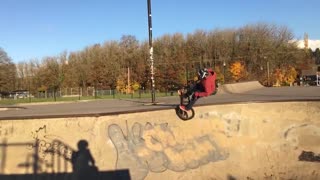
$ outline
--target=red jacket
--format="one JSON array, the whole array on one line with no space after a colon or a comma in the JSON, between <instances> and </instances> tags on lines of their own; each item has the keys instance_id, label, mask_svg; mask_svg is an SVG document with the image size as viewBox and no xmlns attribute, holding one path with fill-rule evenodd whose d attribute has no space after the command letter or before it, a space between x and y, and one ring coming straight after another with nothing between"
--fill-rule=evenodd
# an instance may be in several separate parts
<instances>
[{"instance_id":1,"label":"red jacket","mask_svg":"<svg viewBox=\"0 0 320 180\"><path fill-rule=\"evenodd\" d=\"M208 68L209 75L205 78L200 81L200 82L202 85L204 89L204 91L202 92L195 92L195 96L199 97L203 97L211 95L215 90L216 72L215 74L211 68Z\"/></svg>"}]
</instances>

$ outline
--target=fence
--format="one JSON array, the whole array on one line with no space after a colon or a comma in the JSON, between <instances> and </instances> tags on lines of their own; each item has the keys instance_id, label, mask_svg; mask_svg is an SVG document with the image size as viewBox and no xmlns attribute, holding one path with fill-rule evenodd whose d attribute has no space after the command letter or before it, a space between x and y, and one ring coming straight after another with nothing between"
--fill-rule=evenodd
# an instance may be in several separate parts
<instances>
[{"instance_id":1,"label":"fence","mask_svg":"<svg viewBox=\"0 0 320 180\"><path fill-rule=\"evenodd\" d=\"M56 97L76 97L80 98L85 96L88 97L108 97L114 98L129 97L136 98L147 97L151 94L151 90L142 90L132 91L131 93L121 92L117 90L113 89L99 89L95 90L94 88L87 88L84 90L81 88L62 88L64 89L59 89L55 94ZM53 98L54 96L54 92L50 91L46 92L38 92L37 98ZM169 91L161 92L157 90L156 93L161 96L171 96L173 95L175 91Z\"/></svg>"}]
</instances>

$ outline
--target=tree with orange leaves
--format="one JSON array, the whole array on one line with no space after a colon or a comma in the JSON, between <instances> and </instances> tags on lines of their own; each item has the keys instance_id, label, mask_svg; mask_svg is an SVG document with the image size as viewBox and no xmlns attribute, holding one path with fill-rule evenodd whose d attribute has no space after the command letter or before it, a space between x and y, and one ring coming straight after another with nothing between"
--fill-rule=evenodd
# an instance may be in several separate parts
<instances>
[{"instance_id":1,"label":"tree with orange leaves","mask_svg":"<svg viewBox=\"0 0 320 180\"><path fill-rule=\"evenodd\" d=\"M285 77L285 83L291 86L292 86L295 81L297 77L297 73L298 74L294 67L290 66L288 66L286 70Z\"/></svg>"},{"instance_id":2,"label":"tree with orange leaves","mask_svg":"<svg viewBox=\"0 0 320 180\"><path fill-rule=\"evenodd\" d=\"M239 61L235 61L235 62L231 64L230 69L231 75L232 73L232 78L237 82L239 82L239 80L246 77L247 75L247 71L245 70L245 66Z\"/></svg>"},{"instance_id":3,"label":"tree with orange leaves","mask_svg":"<svg viewBox=\"0 0 320 180\"><path fill-rule=\"evenodd\" d=\"M294 82L295 81L297 76L297 72L294 67L290 66L288 66L283 69L276 69L274 73L275 86L284 86L282 85L289 86L287 85L292 86Z\"/></svg>"},{"instance_id":4,"label":"tree with orange leaves","mask_svg":"<svg viewBox=\"0 0 320 180\"><path fill-rule=\"evenodd\" d=\"M277 70L276 68L273 74L274 84L274 86L281 86L284 80L284 73L282 69L277 68Z\"/></svg>"}]
</instances>

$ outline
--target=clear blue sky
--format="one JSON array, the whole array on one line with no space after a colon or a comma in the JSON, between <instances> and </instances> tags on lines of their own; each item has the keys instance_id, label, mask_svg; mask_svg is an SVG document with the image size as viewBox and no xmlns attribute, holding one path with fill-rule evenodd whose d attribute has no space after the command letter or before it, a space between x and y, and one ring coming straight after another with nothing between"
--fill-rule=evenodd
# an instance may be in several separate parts
<instances>
[{"instance_id":1,"label":"clear blue sky","mask_svg":"<svg viewBox=\"0 0 320 180\"><path fill-rule=\"evenodd\" d=\"M70 52L81 50L87 46L111 40L120 40L122 35L135 35L139 41L148 40L147 5L147 0L52 0L48 1L44 0L1 0L0 5L0 47L5 50L15 63L23 61L27 61L32 58L36 58L40 59L46 56L53 56L58 55L64 51ZM309 34L310 39L320 39L320 0L233 0L229 1L213 0L152 0L153 37L156 38L166 34L171 34L178 32L185 34L194 32L198 29L204 30L208 30L232 28L238 28L250 24L261 22L287 26L295 35L297 39L302 39L305 32Z\"/></svg>"}]
</instances>

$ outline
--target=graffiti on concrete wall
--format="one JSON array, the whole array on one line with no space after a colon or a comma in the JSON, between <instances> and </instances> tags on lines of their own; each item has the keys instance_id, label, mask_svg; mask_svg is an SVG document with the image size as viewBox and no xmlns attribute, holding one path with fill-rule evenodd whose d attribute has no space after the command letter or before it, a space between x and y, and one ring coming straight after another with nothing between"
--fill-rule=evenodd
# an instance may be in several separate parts
<instances>
[{"instance_id":1,"label":"graffiti on concrete wall","mask_svg":"<svg viewBox=\"0 0 320 180\"><path fill-rule=\"evenodd\" d=\"M32 133L30 133L33 140L39 144L38 151L38 155L41 159L45 159L47 154L46 151L47 150L51 147L51 143L46 139L47 131L47 127L48 126L44 125L34 130L30 132ZM33 151L36 146L36 143L34 143L34 144L28 147L26 148Z\"/></svg>"},{"instance_id":2,"label":"graffiti on concrete wall","mask_svg":"<svg viewBox=\"0 0 320 180\"><path fill-rule=\"evenodd\" d=\"M320 127L314 124L303 123L305 124L294 125L286 129L286 130L283 135L286 141L285 145L289 145L295 149L302 149L301 153L298 157L299 161L317 162L318 164L320 161L320 154L314 152L320 151L319 150L318 145L320 141Z\"/></svg>"},{"instance_id":3,"label":"graffiti on concrete wall","mask_svg":"<svg viewBox=\"0 0 320 180\"><path fill-rule=\"evenodd\" d=\"M72 153L71 149L67 147L59 140L57 139L61 139L61 138L55 135L49 134L47 132L47 127L48 126L44 125L33 131L31 131L31 135L33 140L38 143L38 154L40 158L45 159L46 159L46 156L53 153L55 154L64 155L66 159L71 159L71 155ZM33 145L28 147L28 149L33 149L35 148L35 144Z\"/></svg>"},{"instance_id":4,"label":"graffiti on concrete wall","mask_svg":"<svg viewBox=\"0 0 320 180\"><path fill-rule=\"evenodd\" d=\"M199 118L202 119L209 119L216 118L220 120L220 121L224 123L224 130L221 132L227 136L225 137L231 137L236 136L239 134L241 121L243 118L241 115L241 114L235 112L227 113L222 113L215 111L211 112L208 112L200 114L199 113Z\"/></svg>"},{"instance_id":5,"label":"graffiti on concrete wall","mask_svg":"<svg viewBox=\"0 0 320 180\"><path fill-rule=\"evenodd\" d=\"M205 134L199 137L195 137L192 139L188 139L183 142L179 142L176 138L174 132L172 131L167 123L159 124L152 124L148 122L145 125L135 122L129 131L128 126L127 129L126 135L121 127L117 124L113 124L108 127L108 135L116 149L117 153L116 169L130 169L131 175L135 179L144 179L149 172L162 172L168 170L179 172L197 168L208 163L226 159L228 155L224 150L220 148L209 134Z\"/></svg>"},{"instance_id":6,"label":"graffiti on concrete wall","mask_svg":"<svg viewBox=\"0 0 320 180\"><path fill-rule=\"evenodd\" d=\"M62 159L58 162L68 162L63 165L64 166L69 166L66 164L70 164L72 152L73 152L73 149L61 141L59 137L51 134L48 134L46 125L42 125L44 126L41 126L35 130L31 131L31 136L33 140L34 143L30 144L32 145L27 146L27 148L30 152L31 156L34 152L36 154L39 162L39 166L38 171L40 172L53 171L57 171L57 170L56 167L59 170L61 165L54 162L55 160L56 162L59 158ZM23 164L28 164L28 162L33 159L27 158L26 162L22 163ZM65 171L68 167L64 167ZM54 166L57 165L59 166L57 167Z\"/></svg>"},{"instance_id":7,"label":"graffiti on concrete wall","mask_svg":"<svg viewBox=\"0 0 320 180\"><path fill-rule=\"evenodd\" d=\"M284 145L289 145L295 149L298 149L298 147L303 148L309 147L310 148L314 147L317 150L318 145L320 141L320 128L317 124L313 124L303 123L305 124L301 124L293 125L287 128L286 129L283 134L286 144Z\"/></svg>"},{"instance_id":8,"label":"graffiti on concrete wall","mask_svg":"<svg viewBox=\"0 0 320 180\"><path fill-rule=\"evenodd\" d=\"M4 139L0 143L0 173L4 173L8 160L8 156L13 157L15 153L23 151L25 154L23 158L20 158L16 165L16 167L20 168L25 170L25 173L29 173L31 172L35 173L54 172L66 172L71 166L71 155L73 151L71 147L66 144L62 142L58 136L48 134L47 125L42 125L31 131L31 137L32 141L16 142L8 142L7 137L14 135L13 133L14 129L7 124L0 127L11 127L6 132L5 136L0 136ZM20 140L20 134L16 134Z\"/></svg>"}]
</instances>

